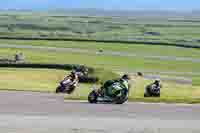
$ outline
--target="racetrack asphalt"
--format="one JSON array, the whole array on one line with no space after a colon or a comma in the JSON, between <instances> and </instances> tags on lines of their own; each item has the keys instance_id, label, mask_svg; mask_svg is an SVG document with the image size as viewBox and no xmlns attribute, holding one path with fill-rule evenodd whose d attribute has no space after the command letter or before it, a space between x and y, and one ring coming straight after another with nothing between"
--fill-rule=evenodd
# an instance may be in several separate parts
<instances>
[{"instance_id":1,"label":"racetrack asphalt","mask_svg":"<svg viewBox=\"0 0 200 133\"><path fill-rule=\"evenodd\" d=\"M5 133L200 133L200 127L199 125L200 121L200 105L174 104L158 104L136 103L126 103L122 105L100 104L90 104L85 101L64 101L64 95L60 94L49 93L29 92L17 91L19 92L11 91L0 91L0 132Z\"/></svg>"}]
</instances>

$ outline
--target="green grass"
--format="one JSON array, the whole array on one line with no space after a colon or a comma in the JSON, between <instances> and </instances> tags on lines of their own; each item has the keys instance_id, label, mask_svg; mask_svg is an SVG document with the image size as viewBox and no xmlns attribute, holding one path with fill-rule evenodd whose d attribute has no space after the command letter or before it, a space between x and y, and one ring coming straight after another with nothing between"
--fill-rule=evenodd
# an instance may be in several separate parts
<instances>
[{"instance_id":1,"label":"green grass","mask_svg":"<svg viewBox=\"0 0 200 133\"><path fill-rule=\"evenodd\" d=\"M194 85L200 85L200 76L193 76L192 79L192 85L196 86Z\"/></svg>"},{"instance_id":2,"label":"green grass","mask_svg":"<svg viewBox=\"0 0 200 133\"><path fill-rule=\"evenodd\" d=\"M173 83L165 82L162 83L163 87L161 90L161 97L159 98L145 98L143 97L144 91L145 90L141 88L145 88L146 84L149 84L150 81L149 80L145 80L140 78L137 78L135 81L135 91L134 89L132 90L133 92L131 93L136 94L132 97L130 97L130 99L136 101L138 100L154 102L184 102L189 103L196 100L199 101L200 101L200 96L199 92L200 92L199 86L186 85L178 84Z\"/></svg>"},{"instance_id":3,"label":"green grass","mask_svg":"<svg viewBox=\"0 0 200 133\"><path fill-rule=\"evenodd\" d=\"M90 42L86 42L66 41L48 41L44 40L34 41L14 40L0 40L0 45L3 44L13 44L24 45L41 46L45 47L46 46L52 47L69 48L89 49L90 50L96 51L100 50L111 51L126 52L141 55L145 55L168 56L187 57L196 58L200 58L200 51L197 49L180 48L171 46L160 46L137 44L132 44L114 43L110 43Z\"/></svg>"},{"instance_id":4,"label":"green grass","mask_svg":"<svg viewBox=\"0 0 200 133\"><path fill-rule=\"evenodd\" d=\"M200 84L199 71L200 63L196 62L196 63L188 61L175 61L155 59L150 59L139 57L123 57L103 55L88 54L67 52L52 52L48 51L28 50L24 49L4 48L0 48L0 57L4 58L8 57L12 58L13 55L18 52L23 52L28 62L41 63L52 63L81 64L93 67L99 68L103 68L112 70L125 71L147 71L170 72L193 73L191 74L185 74L181 75L175 74L171 76L181 76L191 78L193 78L193 84L196 85ZM127 51L131 53L145 55L177 56L184 57L194 58L198 59L200 56L200 51L196 49L178 48L175 47L157 46L139 45L135 44L131 45L125 44L101 43L82 42L60 41L53 42L51 41L17 41L1 40L0 43L5 44L3 43L14 44L33 45L61 47L64 47L90 49L96 51L101 48L102 49L107 50L107 49L115 51L123 51L121 52Z\"/></svg>"},{"instance_id":5,"label":"green grass","mask_svg":"<svg viewBox=\"0 0 200 133\"><path fill-rule=\"evenodd\" d=\"M130 89L129 100L130 101L149 102L156 102L175 103L200 103L200 91L199 86L193 87L195 86L187 85L183 85L166 82L162 83L163 84L163 88L161 90L161 97L159 98L144 98L144 89L146 85L152 82L153 81L143 79L141 78L137 78L132 82L132 86L134 86ZM80 90L81 89L77 90L74 94L64 97L67 99L82 100L87 100L88 93L91 91L88 87L88 89Z\"/></svg>"},{"instance_id":6,"label":"green grass","mask_svg":"<svg viewBox=\"0 0 200 133\"><path fill-rule=\"evenodd\" d=\"M12 40L0 40L0 44L10 44L25 45L59 47L85 49L95 52L101 50L122 52L126 52L134 54L141 55L137 57L122 57L103 55L97 55L89 53L85 54L81 53L65 52L56 52L33 50L6 48L0 48L0 58L12 58L15 53L19 52L23 52L27 62L38 63L82 64L100 69L95 73L103 79L119 76L109 71L112 70L119 72L132 71L130 72L141 71L149 71L155 74L155 72L178 72L182 74L172 74L169 76L181 76L191 78L193 81L193 86L185 85L178 85L171 83L164 83L164 87L162 90L162 94L161 98L143 98L143 91L144 85L148 84L149 80L139 79L141 80L136 79L135 87L131 89L130 99L134 101L173 102L184 102L191 103L200 102L199 98L200 72L199 74L200 62L166 60L145 58L142 55L148 56L160 56L185 57L199 59L200 57L200 51L197 49L180 48L171 46L155 46L144 44L103 43L89 42L63 41L34 41ZM0 15L0 36L17 37L26 37L73 38L96 39L100 40L104 39L111 40L134 40L139 37L142 41L161 42L178 43L190 45L199 45L200 29L199 22L186 22L185 20L189 19L194 20L190 18L151 18L137 17L133 19L126 18L96 17L64 16L60 14L36 13L31 13L1 12ZM49 70L17 69L0 69L0 73L4 75L0 81L1 89L9 88L36 91L48 91L52 92L60 79L64 76L63 71L57 70ZM67 98L76 99L85 99L90 90L91 85L85 84L81 84L80 86L74 94ZM156 36L155 35L145 34L145 32L154 32L161 34ZM12 79L13 84L9 84L10 78ZM169 21L177 19L182 20L183 21ZM51 77L51 79L47 80L43 77ZM26 83L25 81L27 77L29 78ZM108 69L106 71L101 68Z\"/></svg>"},{"instance_id":7,"label":"green grass","mask_svg":"<svg viewBox=\"0 0 200 133\"><path fill-rule=\"evenodd\" d=\"M67 72L61 70L57 70L39 69L24 69L6 68L0 68L0 73L1 77L0 82L0 89L22 90L37 91L50 91L50 92L54 91L56 87L59 82L64 76L65 72L66 74Z\"/></svg>"},{"instance_id":8,"label":"green grass","mask_svg":"<svg viewBox=\"0 0 200 133\"><path fill-rule=\"evenodd\" d=\"M114 79L119 78L120 75L110 70L108 70L101 68L94 68L94 72L91 74L89 74L89 76L94 77L98 77L99 78L99 82L97 83L101 83L111 79Z\"/></svg>"},{"instance_id":9,"label":"green grass","mask_svg":"<svg viewBox=\"0 0 200 133\"><path fill-rule=\"evenodd\" d=\"M5 68L0 68L0 90L14 90L29 91L50 92L54 92L60 80L62 80L66 73L68 73L69 72L60 70L38 69L25 69ZM183 85L166 82L163 82L163 88L161 91L161 98L144 98L143 95L144 91L144 87L148 84L152 82L151 80L146 80L142 78L137 77L133 77L132 84L132 88L130 89L129 100L132 101L158 102L177 103L200 103L200 91L199 86ZM73 99L86 100L89 93L90 92L93 85L91 84L79 84L78 88L75 91L72 95L66 95L65 98L68 99Z\"/></svg>"},{"instance_id":10,"label":"green grass","mask_svg":"<svg viewBox=\"0 0 200 133\"><path fill-rule=\"evenodd\" d=\"M162 42L179 43L199 45L198 40L200 36L200 29L199 18L182 17L176 18L171 18L170 16L164 17L154 17L148 18L135 15L134 18L99 17L89 16L85 17L81 16L67 16L60 13L47 13L25 12L27 13L19 12L11 12L1 12L0 17L1 20L0 25L0 36L17 37L47 37L54 38L52 37L63 38L79 38L105 40L125 40L123 41L132 40L137 40L138 37L140 40L145 41ZM147 32L155 32L161 35L144 34ZM172 20L178 20L183 20L181 21L169 21ZM190 22L186 22L186 20L190 20ZM186 43L183 41L189 41Z\"/></svg>"},{"instance_id":11,"label":"green grass","mask_svg":"<svg viewBox=\"0 0 200 133\"><path fill-rule=\"evenodd\" d=\"M52 52L33 50L17 49L13 49L4 48L0 49L0 56L11 56L17 52L21 51L22 52L23 52L26 57L27 62L40 63L59 63L64 64L62 63L71 64L83 64L88 66L105 68L106 69L119 69L124 70L128 69L133 70L142 70L163 71L184 72L199 72L200 63L186 62L169 61L161 60L147 59L136 57L128 57L124 58L124 57L111 56L101 55L87 54L64 52Z\"/></svg>"},{"instance_id":12,"label":"green grass","mask_svg":"<svg viewBox=\"0 0 200 133\"><path fill-rule=\"evenodd\" d=\"M60 81L67 75L68 71L59 70L51 69L25 69L17 68L19 69L13 68L0 68L0 76L1 74L0 81L0 90L11 90L30 91L49 92L55 92L56 87L58 86ZM84 88L88 86L87 84L80 84L79 87Z\"/></svg>"}]
</instances>

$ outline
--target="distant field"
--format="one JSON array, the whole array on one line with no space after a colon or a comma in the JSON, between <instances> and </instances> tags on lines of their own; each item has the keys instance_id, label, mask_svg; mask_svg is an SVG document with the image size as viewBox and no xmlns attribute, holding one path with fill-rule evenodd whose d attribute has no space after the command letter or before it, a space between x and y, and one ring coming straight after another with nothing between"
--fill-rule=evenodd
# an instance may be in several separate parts
<instances>
[{"instance_id":1,"label":"distant field","mask_svg":"<svg viewBox=\"0 0 200 133\"><path fill-rule=\"evenodd\" d=\"M156 17L152 18L138 17L127 18L123 17L98 17L90 16L92 17L84 16L69 16L61 14L35 13L31 12L23 13L12 12L12 13L5 12L1 12L0 15L1 22L0 23L0 37L6 36L9 37L39 37L43 38L47 37L52 38L78 38L104 40L113 40L136 41L161 42L186 44L187 45L199 45L200 41L199 39L200 35L200 19L196 18L193 19L189 18L177 18L171 17L163 18Z\"/></svg>"},{"instance_id":2,"label":"distant field","mask_svg":"<svg viewBox=\"0 0 200 133\"><path fill-rule=\"evenodd\" d=\"M89 38L101 40L137 40L155 42L153 41L164 42L179 43L189 45L199 45L200 31L200 26L198 18L176 18L163 18L155 17L157 18L134 17L130 18L110 17L78 16L66 16L62 14L36 13L32 12L22 13L8 12L1 12L0 15L1 22L0 23L0 37L3 36L13 37L17 36L26 37L33 37L67 38L84 38L89 39ZM52 52L48 57L42 58L35 56L32 51L28 53L31 54L30 61L44 62L52 62L53 59L56 58L53 62L66 63L65 62L86 64L98 67L102 65L107 68L143 70L173 71L190 72L199 72L198 69L200 63L189 61L177 61L171 60L176 57L200 59L200 51L197 49L191 49L166 46L155 46L144 44L139 44L107 43L87 42L65 41L35 41L13 40L0 40L0 44L18 44L38 46L47 46L64 48L74 48L91 50L95 52L100 50L107 51L125 52L139 55L136 57L117 57L100 55L91 57L91 54L82 55L81 53L76 53L76 55L72 53L57 53L58 58L56 57L52 57ZM169 56L169 60L159 59L154 58L150 59L145 58L142 56ZM62 59L67 55L69 58ZM88 61L84 60L81 59L88 59ZM8 51L5 55L10 53ZM1 52L4 52L3 48Z\"/></svg>"}]
</instances>

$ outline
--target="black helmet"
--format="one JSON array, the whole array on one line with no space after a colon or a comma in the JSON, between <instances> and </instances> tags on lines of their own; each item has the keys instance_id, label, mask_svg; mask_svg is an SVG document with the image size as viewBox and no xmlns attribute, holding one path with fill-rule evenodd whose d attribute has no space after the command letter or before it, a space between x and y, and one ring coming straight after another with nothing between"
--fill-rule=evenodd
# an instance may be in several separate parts
<instances>
[{"instance_id":1,"label":"black helmet","mask_svg":"<svg viewBox=\"0 0 200 133\"><path fill-rule=\"evenodd\" d=\"M157 79L156 77L155 82L160 82L161 81L158 77Z\"/></svg>"},{"instance_id":2,"label":"black helmet","mask_svg":"<svg viewBox=\"0 0 200 133\"><path fill-rule=\"evenodd\" d=\"M130 80L131 79L129 75L128 74L124 74L121 78L121 79Z\"/></svg>"},{"instance_id":3,"label":"black helmet","mask_svg":"<svg viewBox=\"0 0 200 133\"><path fill-rule=\"evenodd\" d=\"M154 84L155 84L159 85L161 80L158 78L156 80L155 78Z\"/></svg>"}]
</instances>

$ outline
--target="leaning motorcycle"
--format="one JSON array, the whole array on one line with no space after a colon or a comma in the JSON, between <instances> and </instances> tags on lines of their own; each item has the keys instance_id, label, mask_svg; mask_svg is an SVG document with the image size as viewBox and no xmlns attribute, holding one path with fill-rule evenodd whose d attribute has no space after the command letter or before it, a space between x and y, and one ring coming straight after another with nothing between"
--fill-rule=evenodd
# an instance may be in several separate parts
<instances>
[{"instance_id":1,"label":"leaning motorcycle","mask_svg":"<svg viewBox=\"0 0 200 133\"><path fill-rule=\"evenodd\" d=\"M144 94L144 97L160 97L160 88L162 87L154 85L149 85L147 86L146 86Z\"/></svg>"},{"instance_id":2,"label":"leaning motorcycle","mask_svg":"<svg viewBox=\"0 0 200 133\"><path fill-rule=\"evenodd\" d=\"M88 98L89 103L104 103L117 104L121 104L125 103L128 99L128 94L129 90L124 88L122 89L121 90L121 96L116 97L112 98L108 96L105 96L102 89L96 89L95 87L91 88L94 89L89 93Z\"/></svg>"},{"instance_id":3,"label":"leaning motorcycle","mask_svg":"<svg viewBox=\"0 0 200 133\"><path fill-rule=\"evenodd\" d=\"M68 79L61 81L60 84L56 89L56 93L64 93L71 94L75 89L78 83L79 82L75 82L75 83L70 80L72 79Z\"/></svg>"}]
</instances>

